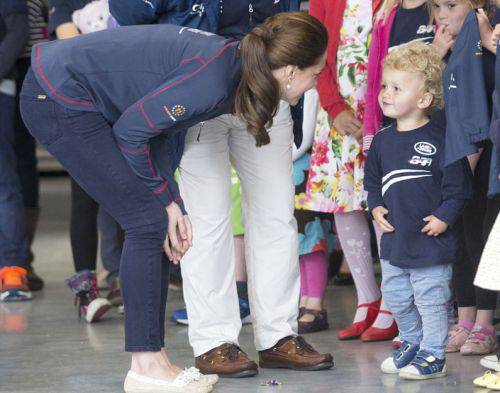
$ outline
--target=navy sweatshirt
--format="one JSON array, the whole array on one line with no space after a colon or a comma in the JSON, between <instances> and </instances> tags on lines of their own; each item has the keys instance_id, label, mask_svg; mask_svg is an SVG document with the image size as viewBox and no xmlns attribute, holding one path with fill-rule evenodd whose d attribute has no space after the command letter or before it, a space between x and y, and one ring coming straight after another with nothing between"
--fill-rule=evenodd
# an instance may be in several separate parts
<instances>
[{"instance_id":1,"label":"navy sweatshirt","mask_svg":"<svg viewBox=\"0 0 500 393\"><path fill-rule=\"evenodd\" d=\"M13 70L16 61L22 52L27 42L29 33L28 16L27 6L25 0L0 0L0 80L6 78L14 79Z\"/></svg>"},{"instance_id":2,"label":"navy sweatshirt","mask_svg":"<svg viewBox=\"0 0 500 393\"><path fill-rule=\"evenodd\" d=\"M36 78L49 97L61 105L74 110L100 112L112 126L116 140L122 152L132 169L166 206L175 200L182 205L177 185L170 174L159 174L157 164L151 157L150 141L164 133L172 133L232 111L235 91L240 78L241 70L237 42L218 36L189 28L169 25L148 25L123 27L80 36L70 39L35 45L32 54L32 63Z\"/></svg>"},{"instance_id":3,"label":"navy sweatshirt","mask_svg":"<svg viewBox=\"0 0 500 393\"><path fill-rule=\"evenodd\" d=\"M384 206L388 209L387 220L396 230L382 235L380 258L388 260L395 266L406 268L415 268L454 262L457 246L457 241L454 225L471 193L470 172L466 159L457 161L447 167L444 166L444 147L445 131L435 123L431 121L416 130L401 132L397 131L396 125L391 125L381 130L374 138L368 155L365 170L364 186L368 193L368 203L370 211L378 206ZM449 225L448 229L436 238L420 231L427 224L422 219L432 214Z\"/></svg>"}]
</instances>

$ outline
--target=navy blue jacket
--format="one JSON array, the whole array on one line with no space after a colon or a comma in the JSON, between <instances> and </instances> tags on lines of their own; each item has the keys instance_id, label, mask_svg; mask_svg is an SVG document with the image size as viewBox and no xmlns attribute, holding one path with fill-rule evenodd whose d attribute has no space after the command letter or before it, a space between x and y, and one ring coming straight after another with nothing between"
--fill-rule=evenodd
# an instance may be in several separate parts
<instances>
[{"instance_id":1,"label":"navy blue jacket","mask_svg":"<svg viewBox=\"0 0 500 393\"><path fill-rule=\"evenodd\" d=\"M497 45L497 55L495 73L495 89L493 95L493 110L492 121L490 131L490 136L493 143L492 157L490 170L489 189L489 196L500 194L500 45Z\"/></svg>"},{"instance_id":2,"label":"navy blue jacket","mask_svg":"<svg viewBox=\"0 0 500 393\"><path fill-rule=\"evenodd\" d=\"M240 78L241 66L238 54L238 42L194 29L169 25L148 25L123 27L80 36L70 39L35 45L32 54L32 62L37 80L51 98L61 105L74 110L100 112L112 126L115 138L124 156L135 173L158 197L166 205L174 201L181 203L178 188L170 173L158 173L157 163L151 159L151 141L162 134L176 132L207 120L232 111L235 91Z\"/></svg>"},{"instance_id":3,"label":"navy blue jacket","mask_svg":"<svg viewBox=\"0 0 500 393\"><path fill-rule=\"evenodd\" d=\"M281 12L299 10L300 0L201 0L109 0L110 12L120 25L152 24L156 23L165 24L173 24L192 27L230 37L240 39L256 25L263 22L269 16ZM235 16L231 21L221 17L221 12L228 13Z\"/></svg>"},{"instance_id":4,"label":"navy blue jacket","mask_svg":"<svg viewBox=\"0 0 500 393\"><path fill-rule=\"evenodd\" d=\"M488 135L490 123L490 117L484 76L483 57L477 20L475 11L471 11L467 16L445 69L443 73L443 82L446 118L446 148L445 159L446 165L473 153L477 152L477 143L488 139Z\"/></svg>"},{"instance_id":5,"label":"navy blue jacket","mask_svg":"<svg viewBox=\"0 0 500 393\"><path fill-rule=\"evenodd\" d=\"M13 69L16 62L26 45L29 35L28 14L26 1L22 0L0 0L0 80L6 78L14 78Z\"/></svg>"},{"instance_id":6,"label":"navy blue jacket","mask_svg":"<svg viewBox=\"0 0 500 393\"><path fill-rule=\"evenodd\" d=\"M378 206L384 206L389 210L386 218L396 230L382 235L380 258L389 260L391 264L404 268L413 268L450 263L454 261L457 248L457 240L454 225L471 193L471 173L466 159L459 160L446 167L444 165L444 129L432 121L421 127L412 131L398 132L395 123L383 129L374 137L367 159L365 169L364 186L368 193L368 203L370 211ZM431 214L450 225L446 232L436 237L420 232L426 223L423 218Z\"/></svg>"}]
</instances>

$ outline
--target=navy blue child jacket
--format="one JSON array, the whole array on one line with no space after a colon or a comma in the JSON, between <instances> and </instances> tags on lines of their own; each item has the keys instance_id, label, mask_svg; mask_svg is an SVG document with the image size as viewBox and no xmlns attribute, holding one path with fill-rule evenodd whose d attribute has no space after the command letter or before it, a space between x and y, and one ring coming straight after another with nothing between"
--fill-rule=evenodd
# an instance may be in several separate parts
<instances>
[{"instance_id":1,"label":"navy blue child jacket","mask_svg":"<svg viewBox=\"0 0 500 393\"><path fill-rule=\"evenodd\" d=\"M364 186L368 193L369 211L380 205L388 209L387 219L396 231L383 234L381 242L381 258L389 261L392 265L404 268L413 268L452 263L455 259L457 248L457 239L454 225L471 193L471 173L466 159L461 159L445 167L444 129L437 122L431 121L425 125L412 131L398 132L395 123L381 130L374 138L368 155L365 170ZM432 214L449 225L448 229L436 238L420 231L427 224L422 219Z\"/></svg>"},{"instance_id":2,"label":"navy blue child jacket","mask_svg":"<svg viewBox=\"0 0 500 393\"><path fill-rule=\"evenodd\" d=\"M446 165L478 151L477 143L488 139L490 118L483 66L483 55L477 19L475 11L471 11L466 18L443 74L443 85L445 102L446 124L446 146L445 161Z\"/></svg>"}]
</instances>

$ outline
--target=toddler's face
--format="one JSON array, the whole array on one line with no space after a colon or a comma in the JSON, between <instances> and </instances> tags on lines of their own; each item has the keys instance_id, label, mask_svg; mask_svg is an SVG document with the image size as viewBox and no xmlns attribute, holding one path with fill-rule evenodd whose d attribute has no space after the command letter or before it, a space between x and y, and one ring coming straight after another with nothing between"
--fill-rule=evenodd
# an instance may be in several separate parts
<instances>
[{"instance_id":1,"label":"toddler's face","mask_svg":"<svg viewBox=\"0 0 500 393\"><path fill-rule=\"evenodd\" d=\"M447 31L453 36L457 36L461 29L467 15L471 10L470 3L466 0L433 0L431 4L434 16L439 26L444 25Z\"/></svg>"},{"instance_id":2,"label":"toddler's face","mask_svg":"<svg viewBox=\"0 0 500 393\"><path fill-rule=\"evenodd\" d=\"M415 119L422 115L424 108L419 107L419 103L423 96L423 85L419 75L417 73L413 73L391 69L383 69L382 80L382 87L378 99L384 115L391 118L399 120L406 120L413 117Z\"/></svg>"}]
</instances>

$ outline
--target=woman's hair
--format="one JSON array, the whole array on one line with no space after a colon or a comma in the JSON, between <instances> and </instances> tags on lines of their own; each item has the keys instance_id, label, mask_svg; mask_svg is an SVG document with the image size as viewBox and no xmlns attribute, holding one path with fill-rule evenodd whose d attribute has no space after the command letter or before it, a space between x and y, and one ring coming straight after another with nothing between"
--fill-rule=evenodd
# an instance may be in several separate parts
<instances>
[{"instance_id":1,"label":"woman's hair","mask_svg":"<svg viewBox=\"0 0 500 393\"><path fill-rule=\"evenodd\" d=\"M414 41L396 48L389 52L383 62L383 68L412 73L418 73L421 78L423 92L432 94L433 98L432 102L427 111L430 113L437 109L442 108L444 104L443 91L441 75L444 68L444 64L434 46L419 42Z\"/></svg>"},{"instance_id":2,"label":"woman's hair","mask_svg":"<svg viewBox=\"0 0 500 393\"><path fill-rule=\"evenodd\" d=\"M327 30L319 20L303 12L289 12L277 14L269 18L262 24L256 27L242 40L240 48L242 63L242 76L236 94L234 111L239 118L247 124L248 132L255 137L257 147L270 143L270 138L266 128L272 126L272 120L277 111L281 95L280 86L271 71L287 66L296 66L301 70L317 64L327 47L328 35Z\"/></svg>"}]
</instances>

